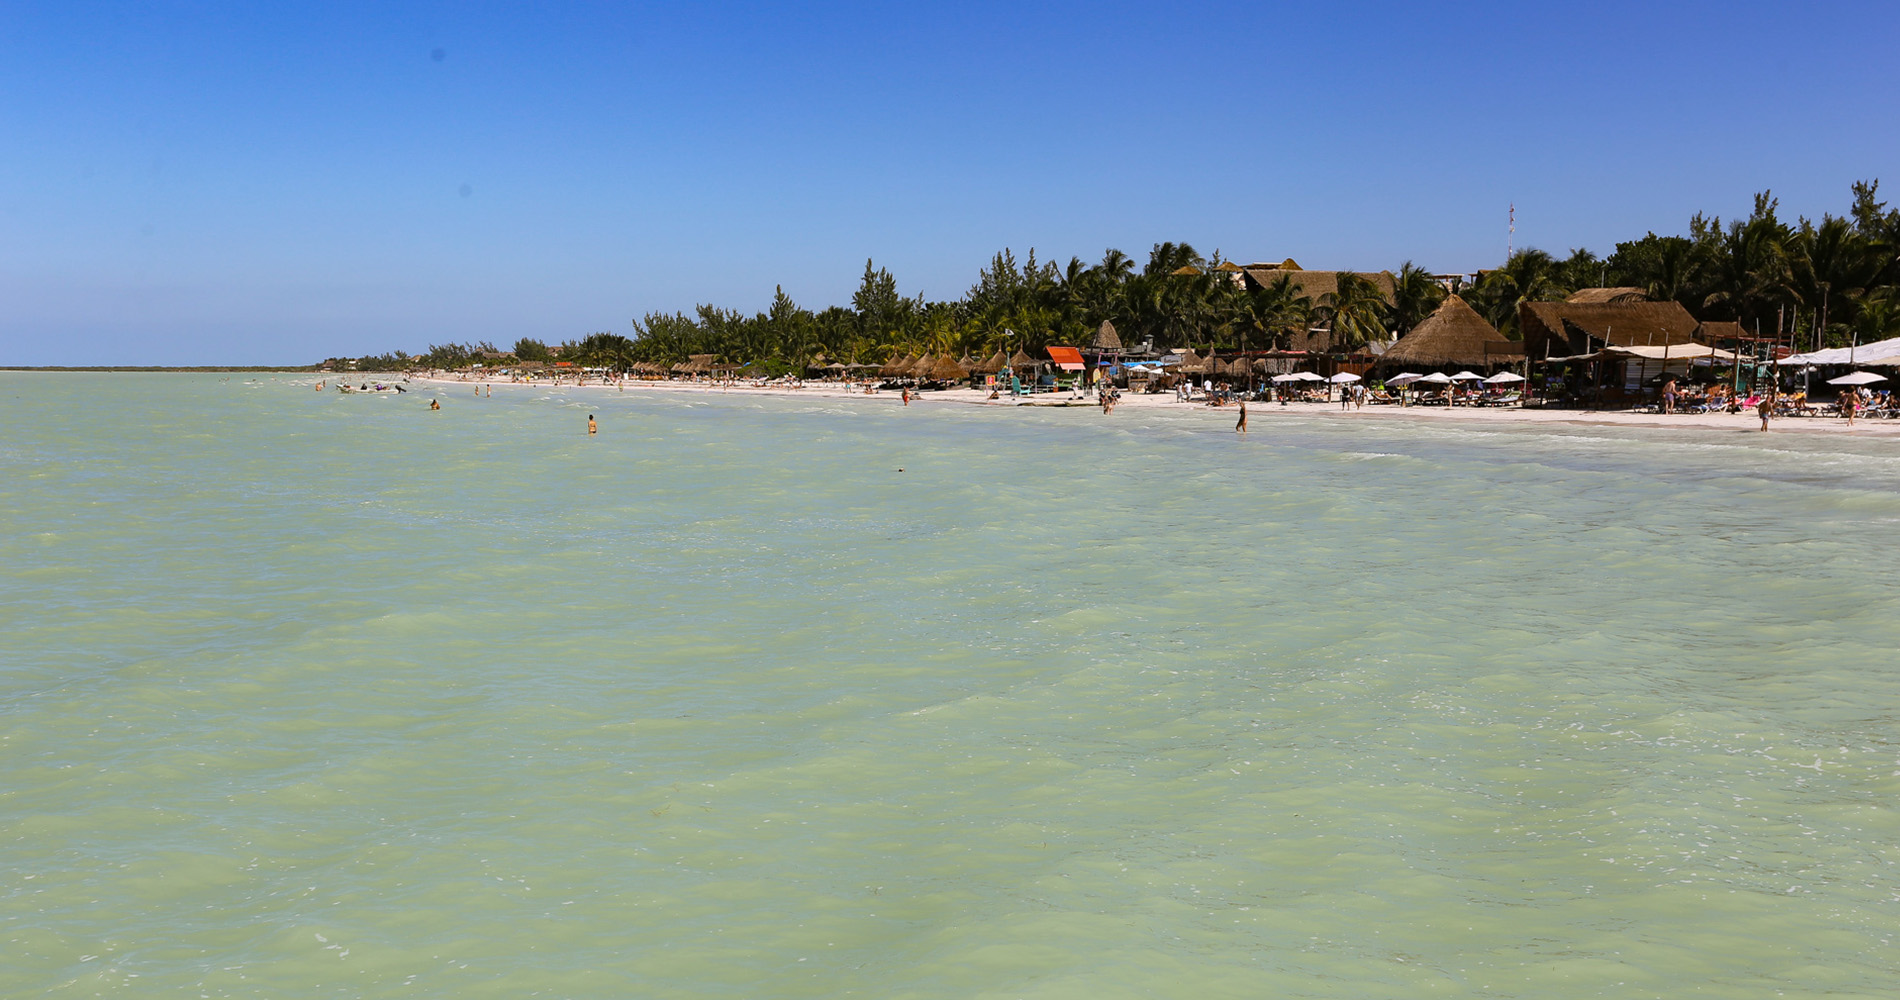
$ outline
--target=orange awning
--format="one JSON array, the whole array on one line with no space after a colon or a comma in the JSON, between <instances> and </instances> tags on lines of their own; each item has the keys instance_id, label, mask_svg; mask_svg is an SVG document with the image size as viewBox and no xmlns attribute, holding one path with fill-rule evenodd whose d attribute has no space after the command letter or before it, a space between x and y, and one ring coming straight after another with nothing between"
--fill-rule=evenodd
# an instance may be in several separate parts
<instances>
[{"instance_id":1,"label":"orange awning","mask_svg":"<svg viewBox=\"0 0 1900 1000\"><path fill-rule=\"evenodd\" d=\"M1079 349L1071 347L1053 346L1046 348L1051 360L1064 370L1073 371L1083 370L1084 363Z\"/></svg>"}]
</instances>

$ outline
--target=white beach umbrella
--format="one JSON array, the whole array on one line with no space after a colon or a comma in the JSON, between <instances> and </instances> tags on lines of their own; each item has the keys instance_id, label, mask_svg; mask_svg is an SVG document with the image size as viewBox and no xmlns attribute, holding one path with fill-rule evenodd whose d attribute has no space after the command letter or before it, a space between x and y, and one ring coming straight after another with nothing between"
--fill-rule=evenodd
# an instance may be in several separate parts
<instances>
[{"instance_id":1,"label":"white beach umbrella","mask_svg":"<svg viewBox=\"0 0 1900 1000\"><path fill-rule=\"evenodd\" d=\"M1297 381L1297 373L1289 373L1271 377L1272 382L1278 384L1283 384Z\"/></svg>"},{"instance_id":2,"label":"white beach umbrella","mask_svg":"<svg viewBox=\"0 0 1900 1000\"><path fill-rule=\"evenodd\" d=\"M1423 376L1417 373L1406 372L1385 380L1385 384L1389 386L1400 386L1407 385L1420 380Z\"/></svg>"},{"instance_id":3,"label":"white beach umbrella","mask_svg":"<svg viewBox=\"0 0 1900 1000\"><path fill-rule=\"evenodd\" d=\"M1419 377L1416 382L1442 385L1448 384L1452 381L1452 377L1448 376L1441 372L1435 372L1430 374Z\"/></svg>"},{"instance_id":4,"label":"white beach umbrella","mask_svg":"<svg viewBox=\"0 0 1900 1000\"><path fill-rule=\"evenodd\" d=\"M1346 372L1337 373L1326 380L1335 384L1341 384L1361 381L1361 376L1357 374Z\"/></svg>"},{"instance_id":5,"label":"white beach umbrella","mask_svg":"<svg viewBox=\"0 0 1900 1000\"><path fill-rule=\"evenodd\" d=\"M1293 373L1294 378L1301 381L1325 381L1325 379L1313 372L1302 371Z\"/></svg>"},{"instance_id":6,"label":"white beach umbrella","mask_svg":"<svg viewBox=\"0 0 1900 1000\"><path fill-rule=\"evenodd\" d=\"M1483 381L1483 377L1467 370L1465 370L1449 377L1451 381Z\"/></svg>"},{"instance_id":7,"label":"white beach umbrella","mask_svg":"<svg viewBox=\"0 0 1900 1000\"><path fill-rule=\"evenodd\" d=\"M1854 386L1871 384L1886 381L1886 377L1870 372L1858 371L1834 379L1828 380L1828 384L1835 385L1847 385Z\"/></svg>"},{"instance_id":8,"label":"white beach umbrella","mask_svg":"<svg viewBox=\"0 0 1900 1000\"><path fill-rule=\"evenodd\" d=\"M1483 380L1487 384L1498 384L1522 382L1526 379L1522 376L1511 372L1503 371Z\"/></svg>"}]
</instances>

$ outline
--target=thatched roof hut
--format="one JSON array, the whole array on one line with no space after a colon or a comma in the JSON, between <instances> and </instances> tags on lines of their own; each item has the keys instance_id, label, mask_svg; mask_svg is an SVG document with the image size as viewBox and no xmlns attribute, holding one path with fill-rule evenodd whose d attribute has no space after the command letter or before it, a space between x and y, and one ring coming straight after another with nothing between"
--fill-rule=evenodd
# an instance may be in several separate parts
<instances>
[{"instance_id":1,"label":"thatched roof hut","mask_svg":"<svg viewBox=\"0 0 1900 1000\"><path fill-rule=\"evenodd\" d=\"M1692 343L1699 323L1679 302L1620 301L1602 303L1526 302L1519 305L1519 319L1525 352L1531 360L1588 353L1606 346L1659 346Z\"/></svg>"},{"instance_id":2,"label":"thatched roof hut","mask_svg":"<svg viewBox=\"0 0 1900 1000\"><path fill-rule=\"evenodd\" d=\"M1191 347L1183 352L1182 359L1176 367L1183 373L1199 373L1202 369L1203 361Z\"/></svg>"},{"instance_id":3,"label":"thatched roof hut","mask_svg":"<svg viewBox=\"0 0 1900 1000\"><path fill-rule=\"evenodd\" d=\"M1090 343L1090 348L1095 351L1123 351L1123 345L1112 322L1104 319Z\"/></svg>"},{"instance_id":4,"label":"thatched roof hut","mask_svg":"<svg viewBox=\"0 0 1900 1000\"><path fill-rule=\"evenodd\" d=\"M908 354L888 360L878 371L879 377L897 377L907 373L913 361L912 357Z\"/></svg>"},{"instance_id":5,"label":"thatched roof hut","mask_svg":"<svg viewBox=\"0 0 1900 1000\"><path fill-rule=\"evenodd\" d=\"M928 377L931 370L937 362L937 357L930 352L926 353L912 363L903 374L907 376L918 378Z\"/></svg>"},{"instance_id":6,"label":"thatched roof hut","mask_svg":"<svg viewBox=\"0 0 1900 1000\"><path fill-rule=\"evenodd\" d=\"M1626 286L1622 287L1600 287L1579 289L1564 300L1569 304L1599 304L1619 302L1636 302L1649 301L1645 289L1637 287Z\"/></svg>"},{"instance_id":7,"label":"thatched roof hut","mask_svg":"<svg viewBox=\"0 0 1900 1000\"><path fill-rule=\"evenodd\" d=\"M1039 363L1019 348L1009 360L1008 365L1011 369L1022 368L1035 368Z\"/></svg>"},{"instance_id":8,"label":"thatched roof hut","mask_svg":"<svg viewBox=\"0 0 1900 1000\"><path fill-rule=\"evenodd\" d=\"M938 358L927 373L929 378L940 381L960 381L968 376L969 372L966 366L950 358L947 354Z\"/></svg>"},{"instance_id":9,"label":"thatched roof hut","mask_svg":"<svg viewBox=\"0 0 1900 1000\"><path fill-rule=\"evenodd\" d=\"M995 374L1000 372L1008 366L1008 358L1000 348L987 360L973 368L976 372L984 374Z\"/></svg>"},{"instance_id":10,"label":"thatched roof hut","mask_svg":"<svg viewBox=\"0 0 1900 1000\"><path fill-rule=\"evenodd\" d=\"M1278 266L1255 264L1242 269L1248 281L1264 289L1283 276L1289 278L1293 287L1301 294L1309 297L1317 304L1322 296L1337 291L1340 273L1353 273L1371 282L1379 291L1389 305L1393 300L1395 277L1391 271L1367 272L1350 272L1305 270L1289 259Z\"/></svg>"},{"instance_id":11,"label":"thatched roof hut","mask_svg":"<svg viewBox=\"0 0 1900 1000\"><path fill-rule=\"evenodd\" d=\"M1381 362L1401 366L1480 366L1491 363L1486 344L1504 339L1498 331L1458 295L1449 295L1434 312L1398 341L1382 355Z\"/></svg>"}]
</instances>

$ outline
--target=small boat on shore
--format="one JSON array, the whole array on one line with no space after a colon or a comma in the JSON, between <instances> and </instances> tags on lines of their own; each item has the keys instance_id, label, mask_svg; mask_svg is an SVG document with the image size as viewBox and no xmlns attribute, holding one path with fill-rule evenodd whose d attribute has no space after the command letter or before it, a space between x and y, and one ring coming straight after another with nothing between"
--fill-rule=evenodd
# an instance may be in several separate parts
<instances>
[{"instance_id":1,"label":"small boat on shore","mask_svg":"<svg viewBox=\"0 0 1900 1000\"><path fill-rule=\"evenodd\" d=\"M340 383L336 386L340 393L350 394L367 393L386 393L390 392L403 393L407 391L404 387L398 384L380 383L363 383L354 386Z\"/></svg>"}]
</instances>

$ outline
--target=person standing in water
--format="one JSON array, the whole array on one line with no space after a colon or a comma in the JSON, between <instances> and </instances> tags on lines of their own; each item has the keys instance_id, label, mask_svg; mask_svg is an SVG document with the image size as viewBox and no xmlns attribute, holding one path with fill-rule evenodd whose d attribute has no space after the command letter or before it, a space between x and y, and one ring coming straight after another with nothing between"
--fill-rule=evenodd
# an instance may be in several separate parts
<instances>
[{"instance_id":1,"label":"person standing in water","mask_svg":"<svg viewBox=\"0 0 1900 1000\"><path fill-rule=\"evenodd\" d=\"M1773 389L1759 398L1757 407L1761 422L1761 429L1764 433L1769 430L1769 422L1773 411L1775 400L1775 393Z\"/></svg>"},{"instance_id":2,"label":"person standing in water","mask_svg":"<svg viewBox=\"0 0 1900 1000\"><path fill-rule=\"evenodd\" d=\"M1237 433L1245 434L1247 429L1247 412L1246 401L1243 397L1239 402L1239 410L1237 423L1235 429Z\"/></svg>"},{"instance_id":3,"label":"person standing in water","mask_svg":"<svg viewBox=\"0 0 1900 1000\"><path fill-rule=\"evenodd\" d=\"M587 431L589 435L595 435L597 432L597 426L594 414L590 414L588 418L587 427Z\"/></svg>"},{"instance_id":4,"label":"person standing in water","mask_svg":"<svg viewBox=\"0 0 1900 1000\"><path fill-rule=\"evenodd\" d=\"M910 399L910 393L908 387L905 387L902 391L902 400L904 406L908 406Z\"/></svg>"},{"instance_id":5,"label":"person standing in water","mask_svg":"<svg viewBox=\"0 0 1900 1000\"><path fill-rule=\"evenodd\" d=\"M429 408L433 411L440 410L439 402L432 398Z\"/></svg>"}]
</instances>

